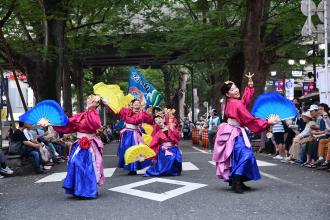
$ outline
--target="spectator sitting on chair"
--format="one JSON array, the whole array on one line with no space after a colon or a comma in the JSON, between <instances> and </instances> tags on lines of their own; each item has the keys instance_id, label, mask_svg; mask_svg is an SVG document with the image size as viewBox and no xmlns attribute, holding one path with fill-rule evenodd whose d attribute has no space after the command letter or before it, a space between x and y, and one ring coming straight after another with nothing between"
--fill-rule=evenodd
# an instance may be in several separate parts
<instances>
[{"instance_id":1,"label":"spectator sitting on chair","mask_svg":"<svg viewBox=\"0 0 330 220\"><path fill-rule=\"evenodd\" d=\"M12 175L14 173L13 170L12 170L7 166L6 162L6 158L1 148L0 150L0 179L4 177L1 174L10 175Z\"/></svg>"},{"instance_id":2,"label":"spectator sitting on chair","mask_svg":"<svg viewBox=\"0 0 330 220\"><path fill-rule=\"evenodd\" d=\"M62 146L58 143L56 143L60 140L57 138L58 134L56 132L52 127L53 126L46 126L44 127L40 127L42 128L36 130L38 136L37 138L38 142L44 143L46 145L50 152L51 157L49 162L48 165L54 165L54 163L59 163L64 162L61 158L60 154L62 153Z\"/></svg>"},{"instance_id":3,"label":"spectator sitting on chair","mask_svg":"<svg viewBox=\"0 0 330 220\"><path fill-rule=\"evenodd\" d=\"M41 157L39 149L43 146L39 143L32 143L34 142L28 140L24 134L23 131L25 128L32 127L32 125L28 124L23 123L25 122L19 122L19 126L17 130L14 132L12 140L14 142L20 142L22 143L21 152L24 155L28 155L33 157L34 161L34 166L35 172L38 174L42 174L46 172L41 168Z\"/></svg>"},{"instance_id":4,"label":"spectator sitting on chair","mask_svg":"<svg viewBox=\"0 0 330 220\"><path fill-rule=\"evenodd\" d=\"M314 112L314 117L312 117L316 119L316 126L312 127L311 135L312 133L313 137L315 137L314 135L318 136L321 135L321 137L319 137L311 139L311 141L306 144L306 147L305 152L307 160L305 164L303 165L310 167L316 167L316 163L314 162L318 159L317 156L317 152L319 144L319 140L325 138L326 130L326 123L323 117L323 114L328 110L328 106L326 104L322 103L318 106L314 105L311 105L310 110L312 112Z\"/></svg>"},{"instance_id":5,"label":"spectator sitting on chair","mask_svg":"<svg viewBox=\"0 0 330 220\"><path fill-rule=\"evenodd\" d=\"M318 146L318 159L315 164L318 166L325 162L325 159L327 155L327 146L329 142L330 144L330 123L329 116L327 112L324 112L323 115L323 119L325 122L325 132L323 137L321 137Z\"/></svg>"},{"instance_id":6,"label":"spectator sitting on chair","mask_svg":"<svg viewBox=\"0 0 330 220\"><path fill-rule=\"evenodd\" d=\"M303 131L300 133L294 138L292 146L291 146L289 151L290 155L286 160L295 160L300 163L302 163L300 155L301 155L301 152L304 147L305 143L308 142L309 139L308 139L311 134L311 127L316 124L315 121L312 121L312 117L310 111L307 111L302 114L304 122L306 123L306 125Z\"/></svg>"},{"instance_id":7,"label":"spectator sitting on chair","mask_svg":"<svg viewBox=\"0 0 330 220\"><path fill-rule=\"evenodd\" d=\"M319 167L316 169L323 170L328 169L326 170L330 171L330 142L328 143L327 144L327 152L325 158L325 162L323 162L323 164Z\"/></svg>"}]
</instances>

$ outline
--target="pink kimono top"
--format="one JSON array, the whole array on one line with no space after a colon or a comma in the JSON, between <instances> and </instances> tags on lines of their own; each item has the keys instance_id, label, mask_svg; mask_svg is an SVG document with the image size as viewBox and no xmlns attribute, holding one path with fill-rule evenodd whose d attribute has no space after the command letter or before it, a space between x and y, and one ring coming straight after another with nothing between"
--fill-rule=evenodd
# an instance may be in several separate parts
<instances>
[{"instance_id":1,"label":"pink kimono top","mask_svg":"<svg viewBox=\"0 0 330 220\"><path fill-rule=\"evenodd\" d=\"M127 123L125 124L139 125L143 123L153 124L153 119L151 115L146 112L140 112L136 113L130 108L122 108L118 114L121 119Z\"/></svg>"},{"instance_id":2,"label":"pink kimono top","mask_svg":"<svg viewBox=\"0 0 330 220\"><path fill-rule=\"evenodd\" d=\"M267 120L260 119L253 116L251 114L247 109L251 101L254 94L254 87L246 87L243 96L241 100L232 98L228 99L226 105L225 109L225 113L228 118L228 123L223 123L218 126L218 131L216 136L213 157L213 161L217 162L216 163L216 174L219 178L227 180L229 179L229 173L231 165L231 156L236 137L242 134L244 138L246 145L250 146L249 140L247 139L246 135L243 130L245 126L253 132L260 132L264 130L269 126ZM236 122L236 125L230 123L231 120Z\"/></svg>"},{"instance_id":3,"label":"pink kimono top","mask_svg":"<svg viewBox=\"0 0 330 220\"><path fill-rule=\"evenodd\" d=\"M70 133L80 132L81 133L96 134L96 130L102 127L99 115L95 108L94 108L85 112L79 113L75 115L70 118L68 123L65 127L54 126L54 129L59 133L65 134Z\"/></svg>"},{"instance_id":4,"label":"pink kimono top","mask_svg":"<svg viewBox=\"0 0 330 220\"><path fill-rule=\"evenodd\" d=\"M151 135L152 136L154 136L160 129L158 125L156 124L154 124L153 127L153 131ZM172 122L174 125L174 129L178 129L179 127L179 125L176 118L172 118ZM169 125L170 118L169 115L165 115L164 117L165 121L164 123L165 125Z\"/></svg>"},{"instance_id":5,"label":"pink kimono top","mask_svg":"<svg viewBox=\"0 0 330 220\"><path fill-rule=\"evenodd\" d=\"M151 142L149 146L157 155L159 150L163 143L167 142L171 142L172 144L172 146L177 146L180 140L180 133L177 128L176 130L175 127L172 131L169 127L167 131L164 131L160 129L155 133ZM166 148L168 147L164 147ZM164 149L166 150L168 149Z\"/></svg>"}]
</instances>

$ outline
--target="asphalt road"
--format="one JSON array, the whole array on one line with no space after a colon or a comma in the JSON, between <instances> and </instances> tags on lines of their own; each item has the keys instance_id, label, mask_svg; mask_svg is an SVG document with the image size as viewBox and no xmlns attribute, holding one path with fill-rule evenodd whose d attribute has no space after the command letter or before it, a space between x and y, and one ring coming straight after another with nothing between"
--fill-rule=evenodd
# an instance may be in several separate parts
<instances>
[{"instance_id":1,"label":"asphalt road","mask_svg":"<svg viewBox=\"0 0 330 220\"><path fill-rule=\"evenodd\" d=\"M259 181L246 183L254 189L241 195L233 193L225 182L216 179L214 165L210 164L211 154L201 152L191 147L191 142L181 142L181 148L183 152L184 169L182 176L176 177L148 178L141 175L133 176L127 176L127 172L120 169L107 169L106 183L100 187L98 198L93 200L81 200L65 194L60 181L66 170L66 164L55 166L48 175L39 175L19 176L10 178L0 179L0 219L36 219L40 220L47 219L118 219L122 220L131 219L163 219L205 219L294 219L329 219L330 213L330 173L313 169L290 164L283 164L272 159L266 155L256 155L259 163L263 178ZM116 168L117 159L115 155L118 143L106 145L104 161L106 168Z\"/></svg>"}]
</instances>

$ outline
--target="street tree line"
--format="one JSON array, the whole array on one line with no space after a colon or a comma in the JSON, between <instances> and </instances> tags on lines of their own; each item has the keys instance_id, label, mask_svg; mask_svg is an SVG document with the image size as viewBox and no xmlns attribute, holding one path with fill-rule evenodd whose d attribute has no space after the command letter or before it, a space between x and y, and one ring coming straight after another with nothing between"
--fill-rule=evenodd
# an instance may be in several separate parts
<instances>
[{"instance_id":1,"label":"street tree line","mask_svg":"<svg viewBox=\"0 0 330 220\"><path fill-rule=\"evenodd\" d=\"M64 109L71 112L73 106L79 111L83 110L83 99L91 90L91 85L99 81L120 84L127 87L128 67L84 67L83 58L89 55L98 54L100 46L112 44L123 54L137 47L157 56L166 56L178 51L182 56L166 65L143 71L146 76L164 95L166 104L178 108L179 99L185 98L188 107L191 96L191 81L189 77L194 76L195 85L198 89L201 102L206 99L216 108L219 102L221 84L228 79L233 80L242 88L246 83L243 74L250 72L255 73L255 83L258 94L263 91L267 77L272 66L282 62L282 57L303 56L305 51L300 44L300 31L305 19L300 12L300 0L200 0L196 1L186 0L137 0L131 1L107 0L1 0L0 9L0 58L2 62L25 73L29 84L34 91L37 100L50 99L59 100L63 89ZM72 103L72 97L76 97L77 103ZM122 35L137 36L128 38Z\"/></svg>"}]
</instances>

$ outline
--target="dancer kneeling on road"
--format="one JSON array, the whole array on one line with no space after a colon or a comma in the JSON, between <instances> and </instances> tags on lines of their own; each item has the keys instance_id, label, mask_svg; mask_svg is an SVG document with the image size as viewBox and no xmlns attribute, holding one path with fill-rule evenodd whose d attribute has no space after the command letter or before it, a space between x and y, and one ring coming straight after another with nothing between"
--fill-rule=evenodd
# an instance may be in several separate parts
<instances>
[{"instance_id":1,"label":"dancer kneeling on road","mask_svg":"<svg viewBox=\"0 0 330 220\"><path fill-rule=\"evenodd\" d=\"M180 133L176 127L174 122L169 122L166 126L164 117L160 115L155 115L154 120L155 124L160 128L153 134L153 138L151 142L149 147L154 150L157 155L153 162L154 162L152 166L147 170L144 176L177 176L181 175L182 167L182 155L180 150L178 146L178 143L180 139Z\"/></svg>"}]
</instances>

